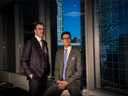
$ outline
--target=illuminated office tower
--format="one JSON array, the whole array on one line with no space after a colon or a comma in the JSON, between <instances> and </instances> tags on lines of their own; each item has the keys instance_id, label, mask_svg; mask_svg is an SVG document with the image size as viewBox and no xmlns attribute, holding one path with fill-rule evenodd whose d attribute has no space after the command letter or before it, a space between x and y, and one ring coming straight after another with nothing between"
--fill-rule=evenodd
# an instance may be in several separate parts
<instances>
[{"instance_id":1,"label":"illuminated office tower","mask_svg":"<svg viewBox=\"0 0 128 96\"><path fill-rule=\"evenodd\" d=\"M62 34L64 30L63 17L63 5L62 0L57 0L57 43L61 43L61 34Z\"/></svg>"}]
</instances>

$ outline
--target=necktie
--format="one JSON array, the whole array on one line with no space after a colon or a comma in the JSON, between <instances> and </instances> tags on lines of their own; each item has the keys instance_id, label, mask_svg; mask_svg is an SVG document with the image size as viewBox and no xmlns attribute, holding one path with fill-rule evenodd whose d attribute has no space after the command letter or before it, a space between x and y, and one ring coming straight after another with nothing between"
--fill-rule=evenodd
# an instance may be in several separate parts
<instances>
[{"instance_id":1,"label":"necktie","mask_svg":"<svg viewBox=\"0 0 128 96\"><path fill-rule=\"evenodd\" d=\"M42 44L42 50L45 57L45 55L44 47L43 40L41 40Z\"/></svg>"},{"instance_id":2,"label":"necktie","mask_svg":"<svg viewBox=\"0 0 128 96\"><path fill-rule=\"evenodd\" d=\"M67 50L69 49L65 49L64 60L63 73L63 80L65 80L65 74L67 61Z\"/></svg>"},{"instance_id":3,"label":"necktie","mask_svg":"<svg viewBox=\"0 0 128 96\"><path fill-rule=\"evenodd\" d=\"M41 40L42 44L42 49L45 62L45 63L44 67L48 66L47 65L45 52L44 47L43 40Z\"/></svg>"}]
</instances>

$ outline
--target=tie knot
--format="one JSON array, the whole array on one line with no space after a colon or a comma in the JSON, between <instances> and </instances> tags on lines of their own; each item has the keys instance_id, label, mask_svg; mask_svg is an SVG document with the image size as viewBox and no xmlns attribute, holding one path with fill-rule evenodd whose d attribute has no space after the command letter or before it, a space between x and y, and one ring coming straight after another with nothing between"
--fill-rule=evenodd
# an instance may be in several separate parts
<instances>
[{"instance_id":1,"label":"tie knot","mask_svg":"<svg viewBox=\"0 0 128 96\"><path fill-rule=\"evenodd\" d=\"M40 41L43 42L43 40Z\"/></svg>"},{"instance_id":2,"label":"tie knot","mask_svg":"<svg viewBox=\"0 0 128 96\"><path fill-rule=\"evenodd\" d=\"M42 45L43 44L43 40L41 40Z\"/></svg>"},{"instance_id":3,"label":"tie knot","mask_svg":"<svg viewBox=\"0 0 128 96\"><path fill-rule=\"evenodd\" d=\"M68 49L65 49L65 51L66 53Z\"/></svg>"}]
</instances>

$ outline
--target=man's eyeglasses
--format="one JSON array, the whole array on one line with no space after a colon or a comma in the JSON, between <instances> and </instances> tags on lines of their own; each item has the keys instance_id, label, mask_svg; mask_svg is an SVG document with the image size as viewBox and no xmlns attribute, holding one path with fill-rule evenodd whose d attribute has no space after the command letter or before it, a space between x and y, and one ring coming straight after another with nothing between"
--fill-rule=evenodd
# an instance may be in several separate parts
<instances>
[{"instance_id":1,"label":"man's eyeglasses","mask_svg":"<svg viewBox=\"0 0 128 96\"><path fill-rule=\"evenodd\" d=\"M68 40L72 38L69 37L67 38L63 38L63 40L67 40L66 39Z\"/></svg>"}]
</instances>

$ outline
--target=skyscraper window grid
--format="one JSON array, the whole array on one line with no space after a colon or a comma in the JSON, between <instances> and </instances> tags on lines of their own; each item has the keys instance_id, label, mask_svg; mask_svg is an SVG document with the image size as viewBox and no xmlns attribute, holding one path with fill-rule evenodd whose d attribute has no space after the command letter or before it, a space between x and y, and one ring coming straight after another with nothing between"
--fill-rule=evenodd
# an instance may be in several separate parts
<instances>
[{"instance_id":1,"label":"skyscraper window grid","mask_svg":"<svg viewBox=\"0 0 128 96\"><path fill-rule=\"evenodd\" d=\"M97 6L98 14L99 31L99 35L100 57L100 63L101 75L100 73L101 81L101 89L115 92L119 93L128 94L128 76L127 71L128 73L127 55L127 43L125 42L128 42L128 21L127 22L128 16L128 1L126 0L98 0ZM94 9L93 11L94 15L95 15ZM95 83L98 82L97 80ZM93 0L94 3L95 0ZM97 5L92 5L95 6ZM96 70L96 65L95 68ZM95 87L97 88L96 85ZM94 33L95 35L95 32ZM95 77L96 79L96 76Z\"/></svg>"}]
</instances>

